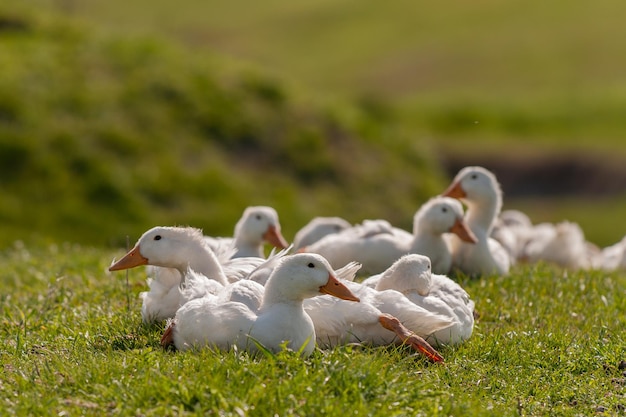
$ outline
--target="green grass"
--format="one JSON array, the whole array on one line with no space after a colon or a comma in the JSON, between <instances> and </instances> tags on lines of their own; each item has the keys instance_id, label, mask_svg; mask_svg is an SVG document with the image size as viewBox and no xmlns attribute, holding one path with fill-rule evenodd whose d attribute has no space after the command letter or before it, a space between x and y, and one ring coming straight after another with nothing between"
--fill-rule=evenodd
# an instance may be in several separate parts
<instances>
[{"instance_id":1,"label":"green grass","mask_svg":"<svg viewBox=\"0 0 626 417\"><path fill-rule=\"evenodd\" d=\"M234 352L167 352L159 348L161 325L146 326L141 323L137 294L145 288L144 271L136 268L127 275L105 273L111 258L121 252L67 244L26 246L18 244L0 252L0 274L2 314L0 364L0 407L9 415L259 415L424 415L514 416L525 415L594 415L604 406L606 416L624 414L626 377L617 365L626 358L626 341L623 334L626 323L626 277L625 273L565 272L545 265L515 268L510 277L490 277L462 282L475 301L480 314L473 337L459 347L440 349L446 360L445 366L434 365L402 348L343 347L327 351L316 350L310 358L303 360L288 351L271 357L256 357Z\"/></svg>"}]
</instances>

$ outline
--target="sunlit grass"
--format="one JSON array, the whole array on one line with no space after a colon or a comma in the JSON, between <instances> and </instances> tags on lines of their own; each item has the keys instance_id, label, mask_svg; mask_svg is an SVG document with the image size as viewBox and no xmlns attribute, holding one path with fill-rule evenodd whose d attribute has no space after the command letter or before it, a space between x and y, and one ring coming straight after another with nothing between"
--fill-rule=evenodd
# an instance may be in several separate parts
<instances>
[{"instance_id":1,"label":"sunlit grass","mask_svg":"<svg viewBox=\"0 0 626 417\"><path fill-rule=\"evenodd\" d=\"M626 325L626 277L625 273L565 272L549 266L517 267L509 277L485 277L479 280L460 280L476 302L479 317L472 338L459 347L440 349L447 361L444 366L434 365L404 348L389 347L375 348L352 346L326 351L317 350L308 360L288 351L277 355L252 357L243 352L163 352L158 343L163 325L142 325L137 294L145 289L144 270L130 270L127 286L126 276L105 273L113 252L66 244L29 247L18 244L0 253L3 317L0 386L0 407L10 415L45 415L65 413L71 415L135 414L148 415L269 415L439 415L591 415L604 409L609 415L622 414L626 405L625 376L619 366L626 352L623 330Z\"/></svg>"}]
</instances>

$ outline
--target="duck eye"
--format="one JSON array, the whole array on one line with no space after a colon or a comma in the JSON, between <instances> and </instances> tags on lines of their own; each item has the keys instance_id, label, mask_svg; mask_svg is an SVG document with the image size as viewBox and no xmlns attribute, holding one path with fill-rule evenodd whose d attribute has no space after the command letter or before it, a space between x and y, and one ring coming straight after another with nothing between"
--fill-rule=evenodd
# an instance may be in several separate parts
<instances>
[{"instance_id":1,"label":"duck eye","mask_svg":"<svg viewBox=\"0 0 626 417\"><path fill-rule=\"evenodd\" d=\"M314 268L316 266L311 262L306 265L310 268Z\"/></svg>"},{"instance_id":2,"label":"duck eye","mask_svg":"<svg viewBox=\"0 0 626 417\"><path fill-rule=\"evenodd\" d=\"M476 174L472 174L471 177L471 179L476 180L478 177L478 175Z\"/></svg>"},{"instance_id":3,"label":"duck eye","mask_svg":"<svg viewBox=\"0 0 626 417\"><path fill-rule=\"evenodd\" d=\"M261 220L261 218L262 218L260 214L258 214L255 216L256 220Z\"/></svg>"},{"instance_id":4,"label":"duck eye","mask_svg":"<svg viewBox=\"0 0 626 417\"><path fill-rule=\"evenodd\" d=\"M446 213L448 211L447 208L448 207L442 207L442 212Z\"/></svg>"},{"instance_id":5,"label":"duck eye","mask_svg":"<svg viewBox=\"0 0 626 417\"><path fill-rule=\"evenodd\" d=\"M159 241L157 240L161 240L162 236L160 235L156 235L154 238L154 240Z\"/></svg>"}]
</instances>

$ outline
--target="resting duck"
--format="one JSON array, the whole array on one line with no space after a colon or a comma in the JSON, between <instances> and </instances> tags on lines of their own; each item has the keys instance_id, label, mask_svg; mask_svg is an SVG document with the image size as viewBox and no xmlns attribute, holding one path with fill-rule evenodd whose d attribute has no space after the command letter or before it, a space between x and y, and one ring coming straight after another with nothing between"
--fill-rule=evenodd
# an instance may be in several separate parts
<instances>
[{"instance_id":1,"label":"resting duck","mask_svg":"<svg viewBox=\"0 0 626 417\"><path fill-rule=\"evenodd\" d=\"M313 243L328 235L336 233L349 228L352 226L347 220L339 217L315 217L295 234L293 245L296 251Z\"/></svg>"},{"instance_id":2,"label":"resting duck","mask_svg":"<svg viewBox=\"0 0 626 417\"><path fill-rule=\"evenodd\" d=\"M221 238L205 237L211 248L215 251L219 248L231 244L235 247L235 252L232 256L233 258L246 257L265 257L263 250L263 243L267 242L276 248L282 249L286 248L288 244L282 235L278 215L275 209L265 206L250 206L245 209L240 220L236 223L233 238Z\"/></svg>"},{"instance_id":3,"label":"resting duck","mask_svg":"<svg viewBox=\"0 0 626 417\"><path fill-rule=\"evenodd\" d=\"M606 247L602 249L596 258L594 265L597 268L607 271L626 270L626 235L622 240L612 245Z\"/></svg>"},{"instance_id":4,"label":"resting duck","mask_svg":"<svg viewBox=\"0 0 626 417\"><path fill-rule=\"evenodd\" d=\"M520 257L521 260L531 263L535 263L543 261L555 264L568 269L588 269L592 267L595 262L594 257L595 250L592 249L590 244L587 242L581 227L576 223L564 221L555 224L549 223L541 223L534 226L527 232L526 236Z\"/></svg>"},{"instance_id":5,"label":"resting duck","mask_svg":"<svg viewBox=\"0 0 626 417\"><path fill-rule=\"evenodd\" d=\"M248 285L248 283L235 284L247 276L266 260L256 257L240 258L220 261L210 248L200 229L188 227L154 227L143 234L132 249L122 258L110 266L109 271L116 271L144 265L150 266L148 283L150 290L139 295L142 299L142 320L147 323L173 317L176 311L187 299L182 296L180 289L183 279L189 268L207 278L203 280L195 280L196 285L194 294L199 295L206 293L216 294L230 285ZM262 292L262 286L258 286L257 291Z\"/></svg>"},{"instance_id":6,"label":"resting duck","mask_svg":"<svg viewBox=\"0 0 626 417\"><path fill-rule=\"evenodd\" d=\"M162 345L174 344L178 350L209 347L225 350L235 347L255 353L259 348L258 344L273 352L286 348L299 352L304 356L310 355L314 349L316 335L312 320L303 310L303 299L322 293L352 301L360 301L335 276L328 262L319 255L311 254L298 254L281 259L267 282L260 310L256 313L242 303L236 302L217 303L212 297L199 298L189 301L178 310L175 317L169 324L162 338Z\"/></svg>"},{"instance_id":7,"label":"resting duck","mask_svg":"<svg viewBox=\"0 0 626 417\"><path fill-rule=\"evenodd\" d=\"M428 257L416 254L409 254L396 261L389 269L379 276L369 278L363 282L364 285L373 286L377 290L387 290L392 289L400 292L411 301L429 311L448 317L454 321L453 325L447 328L436 331L427 337L427 341L437 346L444 345L456 345L466 340L471 336L474 325L474 308L475 304L470 298L467 292L457 283L444 275L431 273L431 263Z\"/></svg>"},{"instance_id":8,"label":"resting duck","mask_svg":"<svg viewBox=\"0 0 626 417\"><path fill-rule=\"evenodd\" d=\"M450 318L429 311L411 302L400 292L393 290L378 291L358 283L347 281L343 283L362 301L356 304L324 296L320 296L305 300L304 305L305 310L312 318L315 326L318 345L328 347L352 343L363 343L376 346L405 342L407 333L413 336L408 343L435 362L443 359L424 339L437 331L453 326L453 322Z\"/></svg>"},{"instance_id":9,"label":"resting duck","mask_svg":"<svg viewBox=\"0 0 626 417\"><path fill-rule=\"evenodd\" d=\"M432 258L439 272L447 273L451 265L451 256L449 247L443 237L443 233L455 233L461 240L471 243L476 242L476 238L465 223L461 204L452 198L436 197L425 203L414 215L413 235L396 228L383 220L365 222L361 225L324 238L304 249L307 251L321 254L326 257L333 266L342 265L351 260L357 261L363 265L362 272L373 274L382 272L403 255L409 253L420 253Z\"/></svg>"},{"instance_id":10,"label":"resting duck","mask_svg":"<svg viewBox=\"0 0 626 417\"><path fill-rule=\"evenodd\" d=\"M519 260L522 255L522 250L529 232L533 227L531 220L526 214L519 210L508 209L501 212L495 222L491 233L491 237L498 241L508 252L512 264Z\"/></svg>"},{"instance_id":11,"label":"resting duck","mask_svg":"<svg viewBox=\"0 0 626 417\"><path fill-rule=\"evenodd\" d=\"M300 251L320 254L326 258L333 267L338 267L352 261L362 263L362 272L369 273L377 273L387 268L390 263L402 254L407 252L412 238L410 233L393 227L390 223L384 220L366 220L359 224L335 234L328 235L311 245L300 249Z\"/></svg>"},{"instance_id":12,"label":"resting duck","mask_svg":"<svg viewBox=\"0 0 626 417\"><path fill-rule=\"evenodd\" d=\"M476 244L469 244L459 239L455 236L450 237L453 267L468 275L498 274L505 275L509 272L511 261L508 252L499 242L491 237L491 233L502 206L502 192L494 174L482 167L471 166L464 168L459 172L443 195L459 199L467 206L465 217L467 224L477 239Z\"/></svg>"}]
</instances>

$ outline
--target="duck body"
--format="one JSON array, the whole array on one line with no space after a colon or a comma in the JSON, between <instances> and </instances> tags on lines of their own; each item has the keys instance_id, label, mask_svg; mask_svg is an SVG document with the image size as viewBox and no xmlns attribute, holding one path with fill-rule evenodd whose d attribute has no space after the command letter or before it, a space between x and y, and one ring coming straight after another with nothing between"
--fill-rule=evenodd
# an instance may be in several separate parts
<instances>
[{"instance_id":1,"label":"duck body","mask_svg":"<svg viewBox=\"0 0 626 417\"><path fill-rule=\"evenodd\" d=\"M497 275L506 275L509 273L511 262L509 254L499 242L492 238L480 239L475 245L471 247L455 239L452 246L454 252L453 269L455 268L470 276L476 276L496 274Z\"/></svg>"},{"instance_id":2,"label":"duck body","mask_svg":"<svg viewBox=\"0 0 626 417\"><path fill-rule=\"evenodd\" d=\"M190 269L182 276L177 270L168 268L156 267L148 269L148 281L149 291L141 292L139 296L142 300L141 314L143 323L151 323L167 319L173 317L180 306L192 299L202 297L208 294L216 295L223 291L225 287L217 281L208 278ZM186 292L181 286L181 276L187 277L182 281L187 281Z\"/></svg>"},{"instance_id":3,"label":"duck body","mask_svg":"<svg viewBox=\"0 0 626 417\"><path fill-rule=\"evenodd\" d=\"M589 269L595 264L595 251L591 250L589 245L580 226L575 223L567 221L563 221L555 224L549 223L540 223L531 227L526 233L523 240L524 244L520 256L520 260L530 263L536 263L542 261L554 264L569 269Z\"/></svg>"},{"instance_id":4,"label":"duck body","mask_svg":"<svg viewBox=\"0 0 626 417\"><path fill-rule=\"evenodd\" d=\"M426 339L430 342L437 346L442 345L457 345L470 338L473 332L474 324L474 315L475 303L470 298L468 293L456 282L444 275L437 274L433 274L431 288L427 295L421 295L415 292L406 295L408 299L428 310L453 319L454 324L448 328L436 331Z\"/></svg>"},{"instance_id":5,"label":"duck body","mask_svg":"<svg viewBox=\"0 0 626 417\"><path fill-rule=\"evenodd\" d=\"M242 303L231 301L221 303L210 297L192 300L180 308L163 336L162 343L167 344L172 343L180 350L209 347L225 350L235 347L252 352L258 350L257 342L273 352L279 351L284 347L300 352L306 357L314 350L315 336L315 329L311 319L303 310L303 300L321 292L354 301L359 301L349 290L334 277L331 267L321 256L313 254L298 254L282 259L268 280L260 309L258 314Z\"/></svg>"},{"instance_id":6,"label":"duck body","mask_svg":"<svg viewBox=\"0 0 626 417\"><path fill-rule=\"evenodd\" d=\"M415 304L433 313L447 317L452 320L453 324L447 328L436 330L431 334L426 336L426 340L436 345L453 344L458 344L470 337L473 331L474 323L474 303L470 298L467 292L457 283L444 275L432 274L431 262L428 257L417 254L410 254L402 257L382 274L368 279L366 284L380 291L392 289L399 291L409 300Z\"/></svg>"},{"instance_id":7,"label":"duck body","mask_svg":"<svg viewBox=\"0 0 626 417\"><path fill-rule=\"evenodd\" d=\"M361 224L323 238L303 250L307 252L318 253L325 257L333 267L337 268L353 261L362 264L362 271L368 273L377 273L382 271L399 256L408 252L412 239L412 234L393 227L387 222L383 220L366 220Z\"/></svg>"},{"instance_id":8,"label":"duck body","mask_svg":"<svg viewBox=\"0 0 626 417\"><path fill-rule=\"evenodd\" d=\"M352 304L325 296L320 296L305 300L304 307L313 320L319 345L331 347L348 343L364 343L377 346L391 344L397 342L397 335L380 325L380 317L384 314L388 314L396 318L412 332L421 337L427 337L436 331L449 327L453 324L450 319L428 311L414 304L398 291L392 290L377 291L373 289L354 282L343 282L361 301L357 304Z\"/></svg>"},{"instance_id":9,"label":"duck body","mask_svg":"<svg viewBox=\"0 0 626 417\"><path fill-rule=\"evenodd\" d=\"M362 264L362 272L372 274L380 273L388 268L403 255L410 253L417 253L429 256L433 261L438 271L447 273L451 267L452 259L449 246L443 236L444 233L455 233L465 242L472 242L476 240L463 218L463 210L461 204L452 198L442 197L435 197L421 206L414 216L412 234L392 226L384 220L366 221L361 225L326 237L306 248L307 251L323 254L335 267L353 260Z\"/></svg>"},{"instance_id":10,"label":"duck body","mask_svg":"<svg viewBox=\"0 0 626 417\"><path fill-rule=\"evenodd\" d=\"M594 265L595 268L607 271L626 270L626 236L622 240L614 244L601 249L595 260Z\"/></svg>"},{"instance_id":11,"label":"duck body","mask_svg":"<svg viewBox=\"0 0 626 417\"><path fill-rule=\"evenodd\" d=\"M254 353L259 349L258 343L274 352L279 351L283 342L287 342L286 347L296 351L302 350L303 354L307 356L313 351L315 343L315 334L312 320L297 303L278 303L266 308L262 312L256 313L245 304L233 301L221 302L209 297L192 300L182 306L177 312L173 322L173 343L178 350L200 349L207 347L226 351L234 347Z\"/></svg>"},{"instance_id":12,"label":"duck body","mask_svg":"<svg viewBox=\"0 0 626 417\"><path fill-rule=\"evenodd\" d=\"M314 218L304 226L295 234L293 244L296 251L302 248L310 245L316 242L322 238L328 235L340 232L353 226L345 219L338 217L324 217L320 216Z\"/></svg>"}]
</instances>

